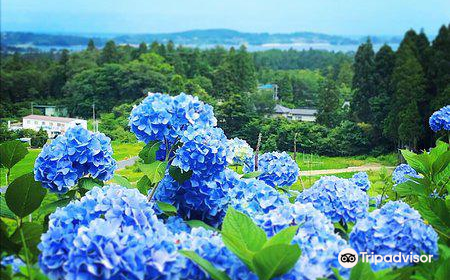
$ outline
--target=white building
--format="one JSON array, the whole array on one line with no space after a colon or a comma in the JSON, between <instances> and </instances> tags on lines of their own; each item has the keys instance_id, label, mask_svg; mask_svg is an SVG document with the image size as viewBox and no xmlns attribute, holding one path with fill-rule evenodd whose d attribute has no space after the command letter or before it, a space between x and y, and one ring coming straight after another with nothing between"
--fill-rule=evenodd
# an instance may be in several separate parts
<instances>
[{"instance_id":1,"label":"white building","mask_svg":"<svg viewBox=\"0 0 450 280\"><path fill-rule=\"evenodd\" d=\"M87 121L82 119L69 118L37 115L29 115L23 118L23 123L22 125L24 129L32 129L38 132L42 127L48 134L49 138L53 138L61 134L64 134L68 128L73 127L80 124L83 128L87 129Z\"/></svg>"},{"instance_id":2,"label":"white building","mask_svg":"<svg viewBox=\"0 0 450 280\"><path fill-rule=\"evenodd\" d=\"M305 108L291 109L278 104L274 107L274 112L273 116L282 116L288 119L309 122L314 122L316 119L317 110L313 108Z\"/></svg>"}]
</instances>

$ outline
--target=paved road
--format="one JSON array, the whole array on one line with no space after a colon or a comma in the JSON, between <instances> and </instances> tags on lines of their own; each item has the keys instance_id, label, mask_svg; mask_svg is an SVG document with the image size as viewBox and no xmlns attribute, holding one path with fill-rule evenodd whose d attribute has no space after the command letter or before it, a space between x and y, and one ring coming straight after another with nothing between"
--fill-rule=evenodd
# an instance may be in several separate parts
<instances>
[{"instance_id":1,"label":"paved road","mask_svg":"<svg viewBox=\"0 0 450 280\"><path fill-rule=\"evenodd\" d=\"M118 168L116 169L119 170L124 169L125 167L134 165L137 160L140 157L136 156L135 157L131 157L131 158L119 161L117 163Z\"/></svg>"},{"instance_id":2,"label":"paved road","mask_svg":"<svg viewBox=\"0 0 450 280\"><path fill-rule=\"evenodd\" d=\"M318 170L304 171L300 171L300 175L303 176L309 176L322 175L333 174L349 172L353 172L372 171L377 171L384 167L388 169L392 169L396 167L389 167L383 166L379 164L369 164L365 165L352 167L348 167L343 169L336 169Z\"/></svg>"}]
</instances>

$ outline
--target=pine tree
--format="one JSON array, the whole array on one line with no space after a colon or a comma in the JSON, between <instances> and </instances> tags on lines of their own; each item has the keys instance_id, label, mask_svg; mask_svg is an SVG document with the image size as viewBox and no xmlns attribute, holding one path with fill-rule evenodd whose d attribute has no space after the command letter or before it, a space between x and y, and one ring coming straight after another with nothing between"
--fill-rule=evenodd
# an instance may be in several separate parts
<instances>
[{"instance_id":1,"label":"pine tree","mask_svg":"<svg viewBox=\"0 0 450 280\"><path fill-rule=\"evenodd\" d=\"M339 92L337 88L335 83L332 78L329 77L323 81L319 91L318 98L318 103L317 105L318 109L317 118L317 122L331 128L337 126L340 122L339 110L340 108Z\"/></svg>"},{"instance_id":2,"label":"pine tree","mask_svg":"<svg viewBox=\"0 0 450 280\"><path fill-rule=\"evenodd\" d=\"M99 63L102 64L111 63L115 63L119 62L119 56L117 48L114 41L110 40L105 45L101 53Z\"/></svg>"},{"instance_id":3,"label":"pine tree","mask_svg":"<svg viewBox=\"0 0 450 280\"><path fill-rule=\"evenodd\" d=\"M371 41L368 38L367 42L359 47L355 56L354 69L354 74L352 83L352 87L355 92L351 105L351 113L357 121L366 122L370 122L371 116L369 101L370 98L375 95L374 84L374 53Z\"/></svg>"},{"instance_id":4,"label":"pine tree","mask_svg":"<svg viewBox=\"0 0 450 280\"><path fill-rule=\"evenodd\" d=\"M88 51L92 51L96 50L96 49L93 39L89 39L88 43L87 48Z\"/></svg>"},{"instance_id":5,"label":"pine tree","mask_svg":"<svg viewBox=\"0 0 450 280\"><path fill-rule=\"evenodd\" d=\"M402 146L408 146L416 149L419 142L423 136L422 134L424 130L419 111L419 104L420 100L425 93L425 80L423 71L417 56L416 48L413 42L409 41L403 41L397 52L395 66L392 76L392 83L394 92L393 103L390 109L387 128L387 133L397 141Z\"/></svg>"}]
</instances>

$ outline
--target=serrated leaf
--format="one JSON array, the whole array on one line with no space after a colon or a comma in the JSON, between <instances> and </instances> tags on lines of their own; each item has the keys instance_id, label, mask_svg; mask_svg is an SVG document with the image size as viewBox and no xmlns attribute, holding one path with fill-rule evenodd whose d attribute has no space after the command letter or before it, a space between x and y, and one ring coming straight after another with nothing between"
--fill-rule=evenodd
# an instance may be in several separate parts
<instances>
[{"instance_id":1,"label":"serrated leaf","mask_svg":"<svg viewBox=\"0 0 450 280\"><path fill-rule=\"evenodd\" d=\"M137 182L137 188L141 194L146 195L148 194L148 191L152 184L149 178L145 175Z\"/></svg>"},{"instance_id":2,"label":"serrated leaf","mask_svg":"<svg viewBox=\"0 0 450 280\"><path fill-rule=\"evenodd\" d=\"M291 244L292 241L299 227L300 226L291 226L289 227L284 229L280 231L266 242L263 247L268 247L274 245L283 244L287 245Z\"/></svg>"},{"instance_id":3,"label":"serrated leaf","mask_svg":"<svg viewBox=\"0 0 450 280\"><path fill-rule=\"evenodd\" d=\"M430 174L431 170L430 156L427 154L421 154L419 155L407 150L401 150L401 152L403 156L409 165L419 173L424 174Z\"/></svg>"},{"instance_id":4,"label":"serrated leaf","mask_svg":"<svg viewBox=\"0 0 450 280\"><path fill-rule=\"evenodd\" d=\"M78 187L81 188L88 190L92 190L95 187L101 187L104 185L102 181L100 180L88 177L83 177L85 178L81 178L78 182Z\"/></svg>"},{"instance_id":5,"label":"serrated leaf","mask_svg":"<svg viewBox=\"0 0 450 280\"><path fill-rule=\"evenodd\" d=\"M449 144L446 143L442 141L438 140L435 147L431 149L429 154L431 157L434 162L439 156L440 156L444 153L449 150Z\"/></svg>"},{"instance_id":6,"label":"serrated leaf","mask_svg":"<svg viewBox=\"0 0 450 280\"><path fill-rule=\"evenodd\" d=\"M168 203L163 202L159 201L157 203L158 208L166 214L176 214L177 212L177 211L176 207Z\"/></svg>"},{"instance_id":7,"label":"serrated leaf","mask_svg":"<svg viewBox=\"0 0 450 280\"><path fill-rule=\"evenodd\" d=\"M168 162L164 161L156 161L150 164L142 164L141 163L140 168L144 174L148 177L152 184L158 184L164 177Z\"/></svg>"},{"instance_id":8,"label":"serrated leaf","mask_svg":"<svg viewBox=\"0 0 450 280\"><path fill-rule=\"evenodd\" d=\"M116 174L114 174L112 181L117 184L124 187L129 188L134 188L132 184L130 183L126 177Z\"/></svg>"},{"instance_id":9,"label":"serrated leaf","mask_svg":"<svg viewBox=\"0 0 450 280\"><path fill-rule=\"evenodd\" d=\"M246 173L241 176L241 178L245 179L250 178L255 178L259 176L264 172L261 171L256 171L252 172Z\"/></svg>"},{"instance_id":10,"label":"serrated leaf","mask_svg":"<svg viewBox=\"0 0 450 280\"><path fill-rule=\"evenodd\" d=\"M301 250L298 244L288 245L283 244L279 244L264 248L255 254L252 261L255 271L258 276L260 280L268 280L273 278L284 274L291 270L297 262L301 254Z\"/></svg>"},{"instance_id":11,"label":"serrated leaf","mask_svg":"<svg viewBox=\"0 0 450 280\"><path fill-rule=\"evenodd\" d=\"M409 180L396 186L395 187L395 191L401 196L414 195L421 196L425 196L428 194L426 189L424 185L416 183L413 179L412 177L411 180Z\"/></svg>"},{"instance_id":12,"label":"serrated leaf","mask_svg":"<svg viewBox=\"0 0 450 280\"><path fill-rule=\"evenodd\" d=\"M181 250L179 253L193 261L195 263L199 265L203 270L207 272L212 279L217 280L231 280L226 274L226 273L217 269L208 261L199 256L198 254L193 251Z\"/></svg>"},{"instance_id":13,"label":"serrated leaf","mask_svg":"<svg viewBox=\"0 0 450 280\"><path fill-rule=\"evenodd\" d=\"M436 229L439 234L443 234L449 237L450 233L450 213L444 200L425 197L419 197L418 210L424 220L425 220Z\"/></svg>"},{"instance_id":14,"label":"serrated leaf","mask_svg":"<svg viewBox=\"0 0 450 280\"><path fill-rule=\"evenodd\" d=\"M217 231L219 230L207 224L200 220L189 220L185 222L188 225L192 228L201 227L206 229L208 230Z\"/></svg>"},{"instance_id":15,"label":"serrated leaf","mask_svg":"<svg viewBox=\"0 0 450 280\"><path fill-rule=\"evenodd\" d=\"M229 207L223 222L222 227L222 233L228 236L232 236L240 239L245 245L247 249L254 252L259 250L263 247L267 240L267 237L264 231L255 224L252 219L243 213L238 211L231 207Z\"/></svg>"},{"instance_id":16,"label":"serrated leaf","mask_svg":"<svg viewBox=\"0 0 450 280\"><path fill-rule=\"evenodd\" d=\"M433 173L439 173L445 170L450 163L450 151L447 151L440 155L433 163L432 167Z\"/></svg>"},{"instance_id":17,"label":"serrated leaf","mask_svg":"<svg viewBox=\"0 0 450 280\"><path fill-rule=\"evenodd\" d=\"M172 166L169 167L169 173L174 180L181 184L188 180L189 180L192 175L192 170L190 170L186 172L180 169L179 167L170 165Z\"/></svg>"},{"instance_id":18,"label":"serrated leaf","mask_svg":"<svg viewBox=\"0 0 450 280\"><path fill-rule=\"evenodd\" d=\"M46 194L46 189L42 187L41 183L34 180L34 176L33 173L27 173L15 179L8 187L6 191L5 196L6 202L10 210L15 213L18 217L22 218L30 214L40 206Z\"/></svg>"},{"instance_id":19,"label":"serrated leaf","mask_svg":"<svg viewBox=\"0 0 450 280\"><path fill-rule=\"evenodd\" d=\"M139 152L139 156L143 161L145 164L149 164L155 161L156 161L156 152L159 150L161 143L160 141L150 141L147 145L143 147L143 149Z\"/></svg>"},{"instance_id":20,"label":"serrated leaf","mask_svg":"<svg viewBox=\"0 0 450 280\"><path fill-rule=\"evenodd\" d=\"M22 159L24 158L27 153L28 155L28 151L26 148L23 143L17 140L11 140L13 141L8 141L1 144L0 147L0 166L10 169L17 163Z\"/></svg>"},{"instance_id":21,"label":"serrated leaf","mask_svg":"<svg viewBox=\"0 0 450 280\"><path fill-rule=\"evenodd\" d=\"M362 280L360 279L369 280L376 280L375 275L371 268L370 263L368 263L360 261L351 269L350 276L349 280Z\"/></svg>"}]
</instances>

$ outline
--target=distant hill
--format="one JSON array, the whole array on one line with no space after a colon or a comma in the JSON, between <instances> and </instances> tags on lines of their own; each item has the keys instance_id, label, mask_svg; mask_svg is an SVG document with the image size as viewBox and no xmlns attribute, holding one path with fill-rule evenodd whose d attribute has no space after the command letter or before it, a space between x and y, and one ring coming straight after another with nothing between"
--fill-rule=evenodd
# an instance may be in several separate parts
<instances>
[{"instance_id":1,"label":"distant hill","mask_svg":"<svg viewBox=\"0 0 450 280\"><path fill-rule=\"evenodd\" d=\"M210 29L206 30L193 30L181 32L169 33L106 35L97 35L93 37L89 35L77 35L51 34L24 32L1 32L1 41L2 47L29 46L67 46L86 45L89 39L93 39L97 46L102 46L106 41L111 39L120 44L137 44L144 42L150 43L154 41L165 43L172 41L177 44L190 45L238 45L243 44L254 45L277 44L314 43L324 43L332 45L352 45L359 44L366 40L367 36L357 38L309 32L281 33L249 33L226 29ZM402 37L385 37L371 36L372 43L398 43Z\"/></svg>"}]
</instances>

